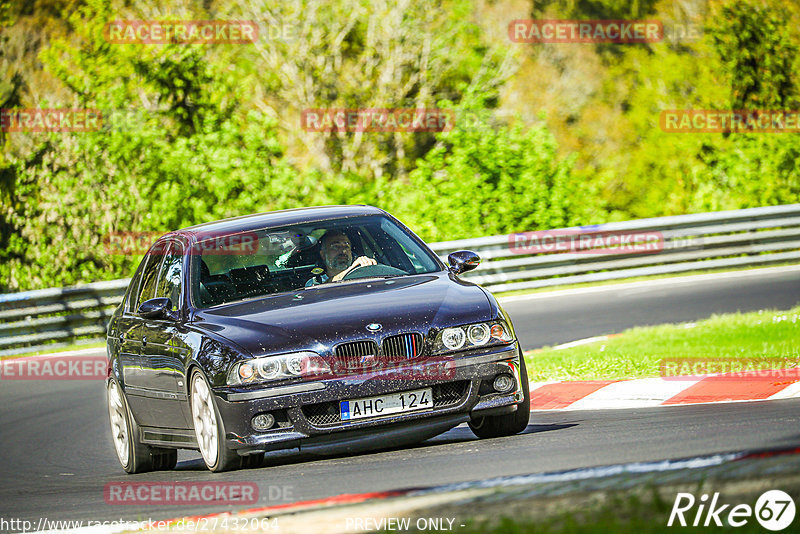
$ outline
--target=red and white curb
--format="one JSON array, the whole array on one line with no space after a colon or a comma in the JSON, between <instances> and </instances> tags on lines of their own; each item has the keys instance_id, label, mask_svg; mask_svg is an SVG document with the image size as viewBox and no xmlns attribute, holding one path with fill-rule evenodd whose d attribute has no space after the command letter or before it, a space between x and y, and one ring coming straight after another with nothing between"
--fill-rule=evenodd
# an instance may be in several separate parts
<instances>
[{"instance_id":1,"label":"red and white curb","mask_svg":"<svg viewBox=\"0 0 800 534\"><path fill-rule=\"evenodd\" d=\"M764 372L753 372L684 377L653 378L622 380L604 380L549 382L530 382L531 409L536 410L584 410L651 407L706 403L769 400L800 397L800 379L797 368Z\"/></svg>"}]
</instances>

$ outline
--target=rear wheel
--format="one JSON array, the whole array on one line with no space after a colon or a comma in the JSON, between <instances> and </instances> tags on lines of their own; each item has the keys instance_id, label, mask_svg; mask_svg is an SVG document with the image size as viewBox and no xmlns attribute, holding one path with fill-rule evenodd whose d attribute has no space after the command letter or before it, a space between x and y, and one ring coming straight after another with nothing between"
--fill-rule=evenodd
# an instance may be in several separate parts
<instances>
[{"instance_id":1,"label":"rear wheel","mask_svg":"<svg viewBox=\"0 0 800 534\"><path fill-rule=\"evenodd\" d=\"M501 437L513 435L523 431L528 425L530 414L530 396L527 372L524 358L520 355L520 377L523 394L523 401L518 406L516 411L506 415L476 417L469 422L469 427L478 438L488 438Z\"/></svg>"},{"instance_id":2,"label":"rear wheel","mask_svg":"<svg viewBox=\"0 0 800 534\"><path fill-rule=\"evenodd\" d=\"M107 396L112 438L119 461L125 471L130 474L153 471L155 462L163 456L151 447L139 441L139 429L129 409L125 396L116 380L112 378L107 385ZM177 458L177 451L173 451Z\"/></svg>"},{"instance_id":3,"label":"rear wheel","mask_svg":"<svg viewBox=\"0 0 800 534\"><path fill-rule=\"evenodd\" d=\"M226 447L224 439L225 433L224 426L214 401L213 394L205 378L201 372L195 371L192 377L191 386L191 405L194 428L201 454L206 465L213 472L220 472L238 468L242 466L242 458L233 450Z\"/></svg>"}]
</instances>

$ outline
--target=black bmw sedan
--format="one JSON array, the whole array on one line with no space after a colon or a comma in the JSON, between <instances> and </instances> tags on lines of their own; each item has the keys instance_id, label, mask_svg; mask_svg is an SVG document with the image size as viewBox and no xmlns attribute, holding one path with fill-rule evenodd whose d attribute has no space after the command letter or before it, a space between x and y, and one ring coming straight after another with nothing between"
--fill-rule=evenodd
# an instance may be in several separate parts
<instances>
[{"instance_id":1,"label":"black bmw sedan","mask_svg":"<svg viewBox=\"0 0 800 534\"><path fill-rule=\"evenodd\" d=\"M160 237L145 255L108 327L107 344L110 366L107 394L113 441L121 465L128 474L175 467L178 448L198 449L210 471L259 466L266 451L290 449L323 454L391 447L425 440L465 422L481 439L520 433L528 424L530 405L526 368L510 319L489 292L457 276L479 265L478 255L468 251L453 252L445 265L415 234L386 212L369 206L331 206L266 213L213 222L172 232Z\"/></svg>"}]
</instances>

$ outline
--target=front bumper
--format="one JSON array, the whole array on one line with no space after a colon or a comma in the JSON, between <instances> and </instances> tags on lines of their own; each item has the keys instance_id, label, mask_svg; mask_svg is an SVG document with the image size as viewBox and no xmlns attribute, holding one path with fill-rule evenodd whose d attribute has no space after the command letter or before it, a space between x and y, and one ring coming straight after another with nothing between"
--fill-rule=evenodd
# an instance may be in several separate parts
<instances>
[{"instance_id":1,"label":"front bumper","mask_svg":"<svg viewBox=\"0 0 800 534\"><path fill-rule=\"evenodd\" d=\"M431 358L392 369L392 374L371 373L366 375L353 375L280 386L253 388L219 388L215 390L216 402L225 426L227 446L243 455L265 451L298 448L303 451L325 453L351 452L390 444L396 446L429 438L446 431L469 419L472 413L490 414L514 411L523 398L519 372L520 349L515 341L510 345L473 350L448 356L449 365L447 373L441 373L441 358ZM356 420L342 421L339 416L339 401L424 388L433 388L433 408ZM277 425L268 431L255 431L250 424L252 417L261 412L276 413ZM492 379L500 373L511 373L517 383L516 389L506 393L495 392L491 386ZM436 365L438 372L425 374L426 365ZM404 372L414 368L414 373Z\"/></svg>"}]
</instances>

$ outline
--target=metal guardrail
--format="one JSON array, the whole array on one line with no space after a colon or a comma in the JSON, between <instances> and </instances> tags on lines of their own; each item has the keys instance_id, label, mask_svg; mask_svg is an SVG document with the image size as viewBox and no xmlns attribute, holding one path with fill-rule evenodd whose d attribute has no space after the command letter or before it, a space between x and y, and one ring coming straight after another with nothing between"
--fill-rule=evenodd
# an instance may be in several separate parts
<instances>
[{"instance_id":1,"label":"metal guardrail","mask_svg":"<svg viewBox=\"0 0 800 534\"><path fill-rule=\"evenodd\" d=\"M64 288L53 288L0 295L0 356L42 349L57 348L73 344L79 339L83 342L103 341L109 318L122 299L130 279L122 279Z\"/></svg>"},{"instance_id":2,"label":"metal guardrail","mask_svg":"<svg viewBox=\"0 0 800 534\"><path fill-rule=\"evenodd\" d=\"M495 293L560 285L702 270L723 269L800 261L800 204L780 206L634 220L587 227L551 231L568 235L567 230L589 233L622 234L656 232L663 237L663 249L657 252L620 254L588 252L526 255L514 253L511 248L515 234L438 243L434 245L436 252L442 256L459 249L475 250L484 261L478 269L462 277L480 284Z\"/></svg>"},{"instance_id":3,"label":"metal guardrail","mask_svg":"<svg viewBox=\"0 0 800 534\"><path fill-rule=\"evenodd\" d=\"M532 254L514 247L515 239L531 237L520 234L505 235L435 243L430 247L445 260L450 252L463 249L473 250L481 256L483 262L477 270L463 274L463 278L480 284L495 293L579 283L622 279L631 277L800 262L800 204L645 219L568 229L550 230L546 234L566 236L657 233L662 238L658 251L621 253L615 250ZM62 346L78 342L99 341L103 339L108 319L121 300L130 279L124 279L65 288L57 288L0 295L0 356Z\"/></svg>"}]
</instances>

